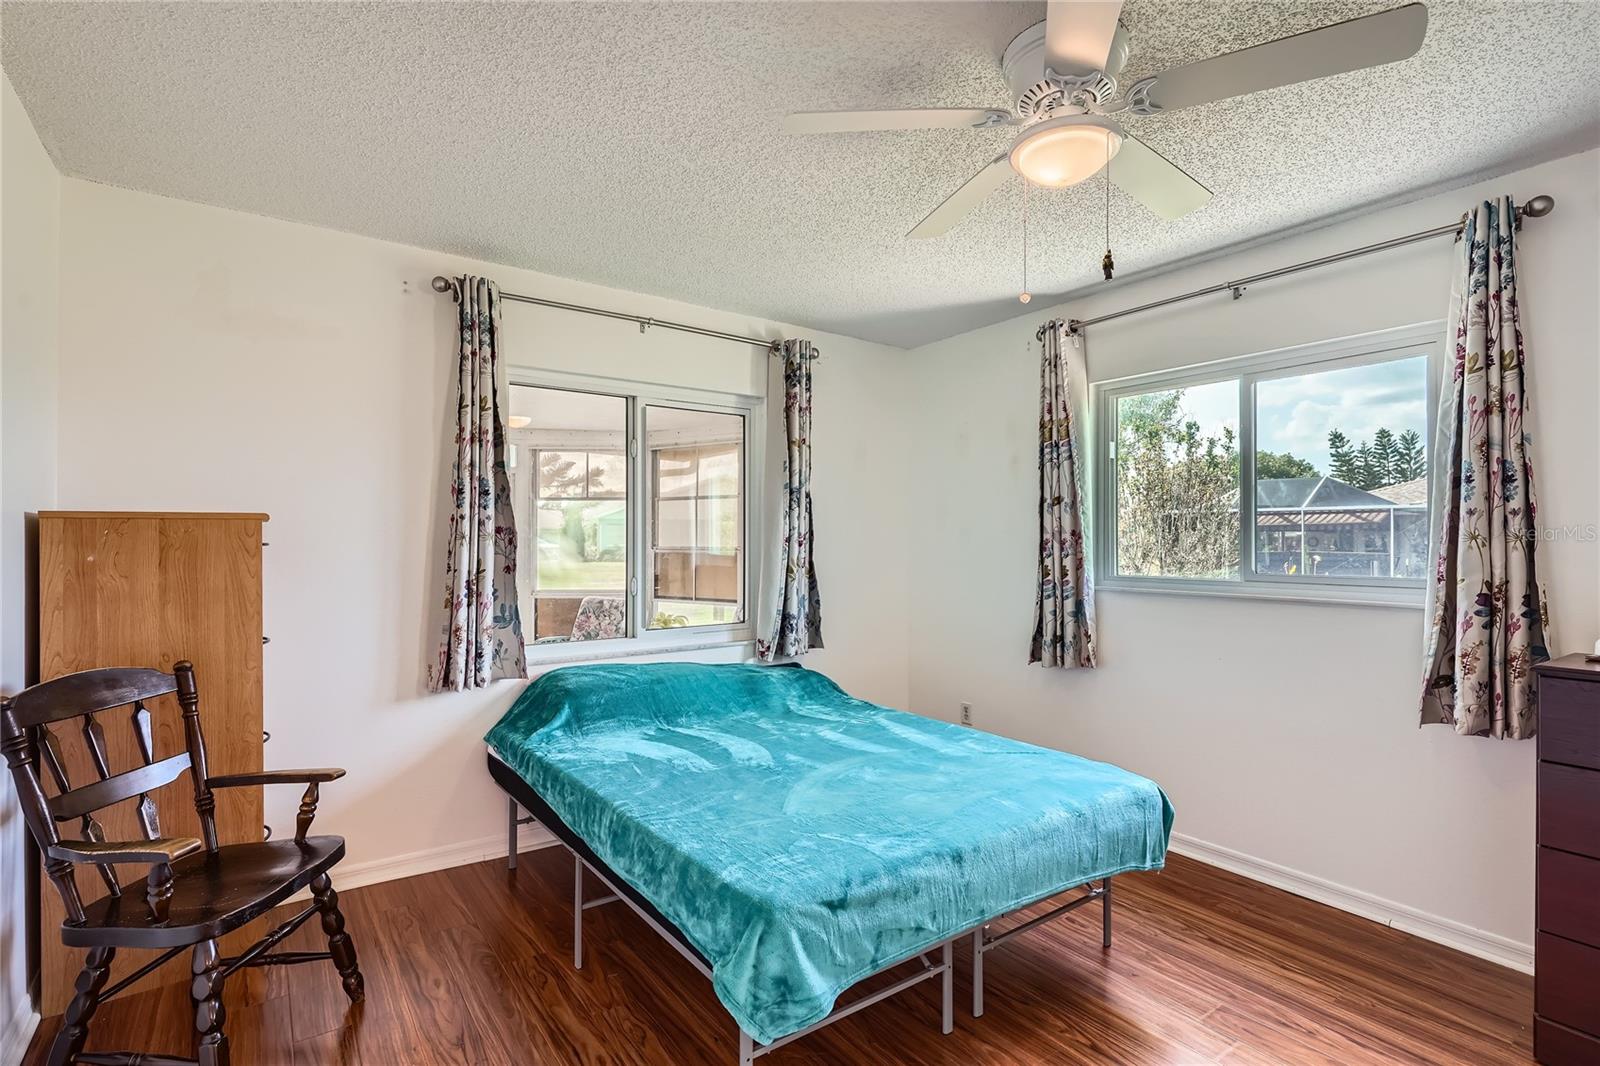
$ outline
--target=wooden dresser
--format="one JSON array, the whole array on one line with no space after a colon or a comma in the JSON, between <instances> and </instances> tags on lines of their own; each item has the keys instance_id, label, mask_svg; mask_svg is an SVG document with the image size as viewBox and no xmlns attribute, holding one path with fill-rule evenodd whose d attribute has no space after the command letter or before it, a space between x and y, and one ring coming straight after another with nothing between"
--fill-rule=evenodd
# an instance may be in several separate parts
<instances>
[{"instance_id":1,"label":"wooden dresser","mask_svg":"<svg viewBox=\"0 0 1600 1066\"><path fill-rule=\"evenodd\" d=\"M1538 841L1535 982L1535 1057L1548 1066L1592 1066L1600 1062L1600 664L1588 663L1582 655L1570 655L1537 667L1540 723L1538 738L1537 821Z\"/></svg>"},{"instance_id":2,"label":"wooden dresser","mask_svg":"<svg viewBox=\"0 0 1600 1066\"><path fill-rule=\"evenodd\" d=\"M263 675L262 514L115 512L42 512L38 524L39 675L42 680L97 667L147 667L169 672L181 658L194 662L212 775L261 771L263 758ZM85 953L61 945L59 928L64 914L58 892L40 873L40 1010L45 1018L61 1012L70 998ZM217 794L216 825L224 843L262 838L262 789L241 787ZM164 834L199 836L191 780L187 774L154 793ZM156 758L183 751L184 736L174 696L151 701ZM127 721L101 721L111 773L129 769L139 761L133 733ZM63 733L57 739L64 768L73 786L92 782L98 774L83 738ZM131 803L104 811L101 820L107 840L136 840L142 835ZM155 954L118 949L112 976L113 982ZM186 982L190 967L176 960L158 971L154 981ZM75 874L86 902L106 892L92 872ZM144 876L142 866L122 868L118 879L125 883ZM67 835L78 835L77 822L61 827ZM253 937L236 934L246 945Z\"/></svg>"}]
</instances>

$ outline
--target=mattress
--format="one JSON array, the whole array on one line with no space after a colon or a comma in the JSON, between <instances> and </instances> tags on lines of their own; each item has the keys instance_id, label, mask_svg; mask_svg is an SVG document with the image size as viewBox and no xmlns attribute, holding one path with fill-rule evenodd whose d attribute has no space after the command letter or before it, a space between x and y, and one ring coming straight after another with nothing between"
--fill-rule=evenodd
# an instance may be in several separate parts
<instances>
[{"instance_id":1,"label":"mattress","mask_svg":"<svg viewBox=\"0 0 1600 1066\"><path fill-rule=\"evenodd\" d=\"M1152 781L1104 763L881 707L853 698L816 671L756 666L658 663L569 667L548 672L531 684L485 740L595 855L669 921L710 964L715 993L741 1027L766 1044L829 1014L839 993L862 978L1030 902L1088 881L1163 865L1174 810Z\"/></svg>"}]
</instances>

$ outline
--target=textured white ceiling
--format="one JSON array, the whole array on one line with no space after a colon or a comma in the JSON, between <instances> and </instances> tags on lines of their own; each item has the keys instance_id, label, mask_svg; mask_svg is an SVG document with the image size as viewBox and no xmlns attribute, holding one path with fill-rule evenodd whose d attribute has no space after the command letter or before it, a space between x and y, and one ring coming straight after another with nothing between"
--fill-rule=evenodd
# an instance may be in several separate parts
<instances>
[{"instance_id":1,"label":"textured white ceiling","mask_svg":"<svg viewBox=\"0 0 1600 1066\"><path fill-rule=\"evenodd\" d=\"M895 132L789 138L776 129L785 111L877 106L1009 106L998 60L1011 36L1043 16L1044 3L99 4L5 2L0 12L4 68L65 174L346 230L910 347L1018 313L1020 185L1014 183L941 239L912 243L903 234L1010 140L1006 130ZM1161 221L1113 189L1110 227L1122 277L1380 200L1594 143L1600 109L1600 4L1433 0L1424 49L1404 63L1129 122L1130 128L1216 191L1208 207L1178 222ZM1134 49L1121 83L1178 64L1392 6L1400 0L1328 0L1312 3L1127 0L1123 15ZM1103 246L1103 187L1097 179L1075 189L1031 194L1031 289L1048 296L1095 283Z\"/></svg>"}]
</instances>

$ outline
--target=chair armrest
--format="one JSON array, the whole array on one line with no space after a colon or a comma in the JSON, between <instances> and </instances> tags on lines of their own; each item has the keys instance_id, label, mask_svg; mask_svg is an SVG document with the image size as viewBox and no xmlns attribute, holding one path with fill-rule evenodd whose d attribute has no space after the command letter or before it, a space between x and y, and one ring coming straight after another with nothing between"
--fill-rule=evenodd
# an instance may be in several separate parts
<instances>
[{"instance_id":1,"label":"chair armrest","mask_svg":"<svg viewBox=\"0 0 1600 1066\"><path fill-rule=\"evenodd\" d=\"M73 840L59 841L47 849L47 857L74 863L130 863L169 864L203 849L202 842L195 838L183 837L133 841L83 841Z\"/></svg>"},{"instance_id":2,"label":"chair armrest","mask_svg":"<svg viewBox=\"0 0 1600 1066\"><path fill-rule=\"evenodd\" d=\"M297 815L297 830L294 840L303 843L315 815L319 798L319 784L335 780L345 775L343 768L316 768L268 771L208 777L206 783L208 788L224 788L267 784L302 783L307 785Z\"/></svg>"},{"instance_id":3,"label":"chair armrest","mask_svg":"<svg viewBox=\"0 0 1600 1066\"><path fill-rule=\"evenodd\" d=\"M302 783L307 784L329 782L343 777L347 771L341 768L325 768L274 770L227 775L211 776L206 779L206 786L213 789L287 783Z\"/></svg>"},{"instance_id":4,"label":"chair armrest","mask_svg":"<svg viewBox=\"0 0 1600 1066\"><path fill-rule=\"evenodd\" d=\"M146 901L150 909L153 923L159 927L167 923L171 898L174 890L173 862L203 849L203 843L197 838L184 837L131 841L60 841L48 848L46 852L48 858L74 863L147 863L152 866L146 878Z\"/></svg>"}]
</instances>

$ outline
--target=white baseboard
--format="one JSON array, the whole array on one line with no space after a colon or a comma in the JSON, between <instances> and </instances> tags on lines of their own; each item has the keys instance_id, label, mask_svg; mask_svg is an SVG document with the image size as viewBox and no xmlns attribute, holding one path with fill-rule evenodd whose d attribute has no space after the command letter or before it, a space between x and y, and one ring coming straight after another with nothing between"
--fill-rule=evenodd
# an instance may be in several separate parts
<instances>
[{"instance_id":1,"label":"white baseboard","mask_svg":"<svg viewBox=\"0 0 1600 1066\"><path fill-rule=\"evenodd\" d=\"M1528 974L1533 972L1533 946L1334 882L1179 833L1173 833L1169 850L1257 881Z\"/></svg>"},{"instance_id":2,"label":"white baseboard","mask_svg":"<svg viewBox=\"0 0 1600 1066\"><path fill-rule=\"evenodd\" d=\"M17 1066L22 1062L41 1017L34 1009L29 995L24 991L20 997L17 1009L0 1034L0 1063L4 1066Z\"/></svg>"},{"instance_id":3,"label":"white baseboard","mask_svg":"<svg viewBox=\"0 0 1600 1066\"><path fill-rule=\"evenodd\" d=\"M335 886L340 892L348 890L507 856L507 842L505 834L496 835L359 863L342 862L331 871ZM560 842L545 826L535 822L519 828L518 853L546 848ZM309 893L304 891L291 899L295 901L309 899Z\"/></svg>"},{"instance_id":4,"label":"white baseboard","mask_svg":"<svg viewBox=\"0 0 1600 1066\"><path fill-rule=\"evenodd\" d=\"M343 863L336 868L338 876L337 884L340 889L351 889L507 856L507 842L504 833L492 836L361 863ZM520 828L518 844L519 853L551 846L559 841L546 828L536 822Z\"/></svg>"}]
</instances>

